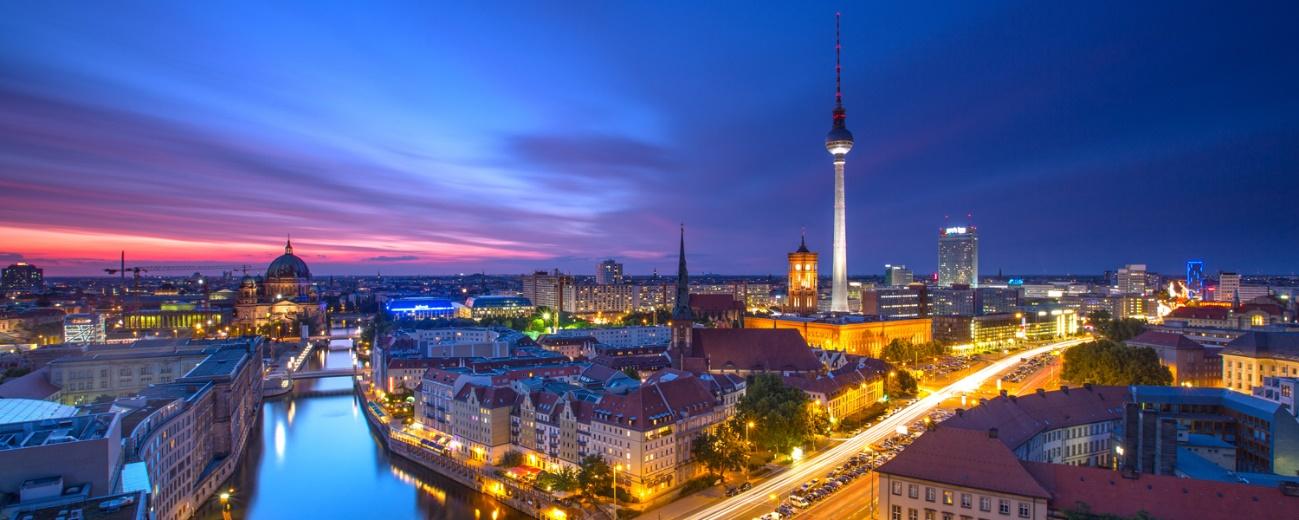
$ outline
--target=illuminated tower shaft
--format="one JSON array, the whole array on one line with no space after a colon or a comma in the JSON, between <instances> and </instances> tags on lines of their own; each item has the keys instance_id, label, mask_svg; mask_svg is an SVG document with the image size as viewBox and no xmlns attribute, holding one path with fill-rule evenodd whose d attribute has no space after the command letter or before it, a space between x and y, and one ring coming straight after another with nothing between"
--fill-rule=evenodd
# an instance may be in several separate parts
<instances>
[{"instance_id":1,"label":"illuminated tower shaft","mask_svg":"<svg viewBox=\"0 0 1299 520\"><path fill-rule=\"evenodd\" d=\"M836 18L836 105L832 113L833 119L833 126L826 139L826 149L833 157L835 172L835 192L831 308L831 312L848 312L846 253L846 231L844 170L847 154L853 146L853 137L846 127L846 112L842 104L841 79L839 24L839 13Z\"/></svg>"},{"instance_id":2,"label":"illuminated tower shaft","mask_svg":"<svg viewBox=\"0 0 1299 520\"><path fill-rule=\"evenodd\" d=\"M845 161L843 155L837 155L834 161L835 175L835 191L834 214L833 248L832 283L831 312L848 312L846 253L846 231L844 173Z\"/></svg>"}]
</instances>

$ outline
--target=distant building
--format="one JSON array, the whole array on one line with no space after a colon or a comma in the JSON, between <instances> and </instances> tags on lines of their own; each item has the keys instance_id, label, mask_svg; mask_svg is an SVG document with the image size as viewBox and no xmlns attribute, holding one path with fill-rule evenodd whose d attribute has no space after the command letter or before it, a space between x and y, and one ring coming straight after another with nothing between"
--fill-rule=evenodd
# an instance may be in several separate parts
<instances>
[{"instance_id":1,"label":"distant building","mask_svg":"<svg viewBox=\"0 0 1299 520\"><path fill-rule=\"evenodd\" d=\"M107 337L105 324L101 315L92 313L70 314L64 317L64 342L74 344L97 343L104 343Z\"/></svg>"},{"instance_id":2,"label":"distant building","mask_svg":"<svg viewBox=\"0 0 1299 520\"><path fill-rule=\"evenodd\" d=\"M1222 358L1219 352L1220 348L1204 346L1180 334L1150 330L1128 340L1123 343L1133 347L1151 347L1159 357L1160 363L1169 369L1173 376L1173 384L1177 386L1218 387L1222 382Z\"/></svg>"},{"instance_id":3,"label":"distant building","mask_svg":"<svg viewBox=\"0 0 1299 520\"><path fill-rule=\"evenodd\" d=\"M590 336L595 338L599 344L622 348L655 345L666 345L670 339L670 329L666 326L661 325L657 326L639 326L561 330L552 336L561 337Z\"/></svg>"},{"instance_id":4,"label":"distant building","mask_svg":"<svg viewBox=\"0 0 1299 520\"><path fill-rule=\"evenodd\" d=\"M525 297L498 295L483 295L468 298L465 304L460 310L462 317L474 319L489 318L507 318L531 316L535 313L536 309L531 301Z\"/></svg>"},{"instance_id":5,"label":"distant building","mask_svg":"<svg viewBox=\"0 0 1299 520\"><path fill-rule=\"evenodd\" d=\"M930 342L932 337L931 322L929 318L886 320L871 320L856 316L829 319L788 317L756 317L750 316L745 318L745 327L749 329L796 329L807 344L813 348L843 351L852 354L879 358L884 346L895 339L920 343Z\"/></svg>"},{"instance_id":6,"label":"distant building","mask_svg":"<svg viewBox=\"0 0 1299 520\"><path fill-rule=\"evenodd\" d=\"M788 263L787 298L782 310L787 313L800 314L811 314L817 312L818 288L818 253L809 250L806 246L804 237L800 242L800 247L795 251L788 254Z\"/></svg>"},{"instance_id":7,"label":"distant building","mask_svg":"<svg viewBox=\"0 0 1299 520\"><path fill-rule=\"evenodd\" d=\"M1220 272L1218 283L1215 294L1215 300L1226 302L1238 301L1242 278L1240 274L1228 272Z\"/></svg>"},{"instance_id":8,"label":"distant building","mask_svg":"<svg viewBox=\"0 0 1299 520\"><path fill-rule=\"evenodd\" d=\"M619 284L607 284L574 283L563 286L562 308L564 312L576 314L594 314L605 313L614 314L630 312L636 310L636 306L639 287L631 285Z\"/></svg>"},{"instance_id":9,"label":"distant building","mask_svg":"<svg viewBox=\"0 0 1299 520\"><path fill-rule=\"evenodd\" d=\"M1143 295L1147 294L1147 266L1144 264L1129 264L1119 269L1117 276L1117 290L1119 294L1128 295Z\"/></svg>"},{"instance_id":10,"label":"distant building","mask_svg":"<svg viewBox=\"0 0 1299 520\"><path fill-rule=\"evenodd\" d=\"M906 286L914 282L914 276L912 270L903 265L885 265L884 277L885 284L892 287Z\"/></svg>"},{"instance_id":11,"label":"distant building","mask_svg":"<svg viewBox=\"0 0 1299 520\"><path fill-rule=\"evenodd\" d=\"M876 316L882 320L909 319L920 318L928 316L928 290L923 284L915 283L905 286L880 287L863 290L861 296L861 313L868 316Z\"/></svg>"},{"instance_id":12,"label":"distant building","mask_svg":"<svg viewBox=\"0 0 1299 520\"><path fill-rule=\"evenodd\" d=\"M25 262L18 262L0 270L0 290L7 291L32 291L44 287L43 270Z\"/></svg>"},{"instance_id":13,"label":"distant building","mask_svg":"<svg viewBox=\"0 0 1299 520\"><path fill-rule=\"evenodd\" d=\"M1201 260L1188 260L1186 266L1186 278L1185 282L1188 291L1194 299L1204 299L1204 291L1205 287L1204 278L1204 262Z\"/></svg>"},{"instance_id":14,"label":"distant building","mask_svg":"<svg viewBox=\"0 0 1299 520\"><path fill-rule=\"evenodd\" d=\"M1299 376L1299 332L1278 332L1250 331L1229 342L1221 353L1223 362L1223 387L1250 395L1254 387L1262 385L1265 376Z\"/></svg>"},{"instance_id":15,"label":"distant building","mask_svg":"<svg viewBox=\"0 0 1299 520\"><path fill-rule=\"evenodd\" d=\"M1039 341L1064 338L1075 334L1078 329L1078 314L1072 309L1026 310L1013 313L988 314L980 316L936 316L932 318L934 340L960 345L973 351L980 351L1003 348L1027 341Z\"/></svg>"},{"instance_id":16,"label":"distant building","mask_svg":"<svg viewBox=\"0 0 1299 520\"><path fill-rule=\"evenodd\" d=\"M953 226L940 230L938 245L938 285L944 287L960 284L975 288L979 286L978 239L977 229L973 226Z\"/></svg>"},{"instance_id":17,"label":"distant building","mask_svg":"<svg viewBox=\"0 0 1299 520\"><path fill-rule=\"evenodd\" d=\"M538 307L544 307L554 310L560 310L564 308L565 288L574 283L572 277L560 273L557 269L550 273L539 271L522 277L522 296Z\"/></svg>"},{"instance_id":18,"label":"distant building","mask_svg":"<svg viewBox=\"0 0 1299 520\"><path fill-rule=\"evenodd\" d=\"M312 282L310 270L302 259L294 254L291 242L286 241L284 253L269 264L263 281L246 275L242 280L235 307L235 324L241 332L254 333L268 333L280 336L299 336L301 325L307 325L311 331L322 331L324 327L325 303L319 299Z\"/></svg>"},{"instance_id":19,"label":"distant building","mask_svg":"<svg viewBox=\"0 0 1299 520\"><path fill-rule=\"evenodd\" d=\"M391 299L384 302L384 309L392 318L405 319L423 319L452 318L457 316L458 306L453 302L444 298L420 297L408 297Z\"/></svg>"},{"instance_id":20,"label":"distant building","mask_svg":"<svg viewBox=\"0 0 1299 520\"><path fill-rule=\"evenodd\" d=\"M941 316L948 315L971 316L1012 312L1020 306L1019 290L1012 288L987 287L973 288L959 284L954 286L934 288L928 291L928 311L931 316Z\"/></svg>"},{"instance_id":21,"label":"distant building","mask_svg":"<svg viewBox=\"0 0 1299 520\"><path fill-rule=\"evenodd\" d=\"M1128 387L1085 386L1081 388L1063 387L1055 392L1038 389L1036 393L1017 396L1003 394L962 412L942 423L943 428L951 427L984 432L996 430L996 439L1012 451L1019 460L1048 463L1108 467L1112 464L1110 439L1123 418L1124 403L1128 401Z\"/></svg>"},{"instance_id":22,"label":"distant building","mask_svg":"<svg viewBox=\"0 0 1299 520\"><path fill-rule=\"evenodd\" d=\"M612 259L608 259L597 264L595 277L596 283L600 285L619 284L623 283L623 264L619 263Z\"/></svg>"}]
</instances>

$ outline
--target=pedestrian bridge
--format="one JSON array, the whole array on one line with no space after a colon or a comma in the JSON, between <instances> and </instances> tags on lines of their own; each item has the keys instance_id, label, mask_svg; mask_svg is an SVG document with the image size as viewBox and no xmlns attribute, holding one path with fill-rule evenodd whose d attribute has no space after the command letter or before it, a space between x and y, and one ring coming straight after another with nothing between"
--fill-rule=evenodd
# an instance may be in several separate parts
<instances>
[{"instance_id":1,"label":"pedestrian bridge","mask_svg":"<svg viewBox=\"0 0 1299 520\"><path fill-rule=\"evenodd\" d=\"M294 380L307 379L316 379L329 377L350 376L354 376L357 372L356 367L346 367L342 368L336 368L312 370L302 370L290 373L290 379Z\"/></svg>"}]
</instances>

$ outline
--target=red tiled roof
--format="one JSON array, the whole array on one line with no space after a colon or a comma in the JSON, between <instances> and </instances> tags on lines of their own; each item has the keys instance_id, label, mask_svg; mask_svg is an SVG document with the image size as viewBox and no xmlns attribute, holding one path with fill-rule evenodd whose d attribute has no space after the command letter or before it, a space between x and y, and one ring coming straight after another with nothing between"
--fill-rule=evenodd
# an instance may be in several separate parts
<instances>
[{"instance_id":1,"label":"red tiled roof","mask_svg":"<svg viewBox=\"0 0 1299 520\"><path fill-rule=\"evenodd\" d=\"M1181 319L1222 320L1226 319L1230 310L1225 307L1182 307L1172 311L1166 318Z\"/></svg>"},{"instance_id":2,"label":"red tiled roof","mask_svg":"<svg viewBox=\"0 0 1299 520\"><path fill-rule=\"evenodd\" d=\"M1203 346L1181 334L1156 331L1146 331L1141 334L1125 341L1125 343L1141 345L1145 345L1172 348L1178 350L1204 350Z\"/></svg>"},{"instance_id":3,"label":"red tiled roof","mask_svg":"<svg viewBox=\"0 0 1299 520\"><path fill-rule=\"evenodd\" d=\"M990 438L987 432L946 427L941 427L922 435L898 455L878 468L877 473L895 475L980 489L1003 492L1027 497L1050 498L1050 494L1032 476L1008 448L997 439Z\"/></svg>"},{"instance_id":4,"label":"red tiled roof","mask_svg":"<svg viewBox=\"0 0 1299 520\"><path fill-rule=\"evenodd\" d=\"M789 371L817 371L824 368L819 359L811 350L798 331L793 329L709 329L697 328L692 330L692 347L696 357L707 357L709 369L716 370Z\"/></svg>"},{"instance_id":5,"label":"red tiled roof","mask_svg":"<svg viewBox=\"0 0 1299 520\"><path fill-rule=\"evenodd\" d=\"M724 312L734 310L744 310L744 305L729 294L691 294L689 301L690 307L694 310L702 312Z\"/></svg>"},{"instance_id":6,"label":"red tiled roof","mask_svg":"<svg viewBox=\"0 0 1299 520\"><path fill-rule=\"evenodd\" d=\"M646 380L644 384L624 395L605 394L595 406L594 420L643 431L673 423L683 418L711 412L716 404L716 399L711 391L710 385L688 372L666 369L658 372Z\"/></svg>"},{"instance_id":7,"label":"red tiled roof","mask_svg":"<svg viewBox=\"0 0 1299 520\"><path fill-rule=\"evenodd\" d=\"M1103 469L1069 465L1023 462L1024 468L1053 495L1049 505L1054 511L1075 509L1079 503L1086 503L1092 514L1132 517L1143 511L1154 519L1200 519L1299 518L1299 497L1283 495L1280 488L1144 474L1134 478L1124 478L1117 472Z\"/></svg>"},{"instance_id":8,"label":"red tiled roof","mask_svg":"<svg viewBox=\"0 0 1299 520\"><path fill-rule=\"evenodd\" d=\"M984 432L997 427L1000 441L1011 449L1018 447L1043 431L1109 420L1117 420L1122 417L1124 404L1129 398L1127 387L1094 386L1090 389L1084 388L1075 388L1014 397L998 397L987 401L943 422L942 426Z\"/></svg>"},{"instance_id":9,"label":"red tiled roof","mask_svg":"<svg viewBox=\"0 0 1299 520\"><path fill-rule=\"evenodd\" d=\"M863 360L859 363L854 363L846 365L827 374L819 374L814 376L800 375L785 376L783 379L786 384L804 391L820 393L832 398L849 389L869 381L881 379L888 369L883 362L869 363Z\"/></svg>"}]
</instances>

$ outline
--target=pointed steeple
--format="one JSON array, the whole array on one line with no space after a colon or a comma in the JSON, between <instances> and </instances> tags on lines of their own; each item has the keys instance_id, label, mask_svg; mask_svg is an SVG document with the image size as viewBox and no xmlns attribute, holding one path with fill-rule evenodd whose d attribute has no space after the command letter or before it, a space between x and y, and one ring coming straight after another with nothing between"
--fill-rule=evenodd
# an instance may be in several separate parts
<instances>
[{"instance_id":1,"label":"pointed steeple","mask_svg":"<svg viewBox=\"0 0 1299 520\"><path fill-rule=\"evenodd\" d=\"M801 229L800 246L796 252L801 253L807 253L811 251L806 247L805 238L805 228Z\"/></svg>"},{"instance_id":2,"label":"pointed steeple","mask_svg":"<svg viewBox=\"0 0 1299 520\"><path fill-rule=\"evenodd\" d=\"M285 254L289 255L293 255L293 249L291 243L291 235L286 235Z\"/></svg>"},{"instance_id":3,"label":"pointed steeple","mask_svg":"<svg viewBox=\"0 0 1299 520\"><path fill-rule=\"evenodd\" d=\"M684 224L682 224L680 234L679 263L677 277L676 300L672 316L672 320L693 320L693 314L689 305L689 285L684 243Z\"/></svg>"}]
</instances>

